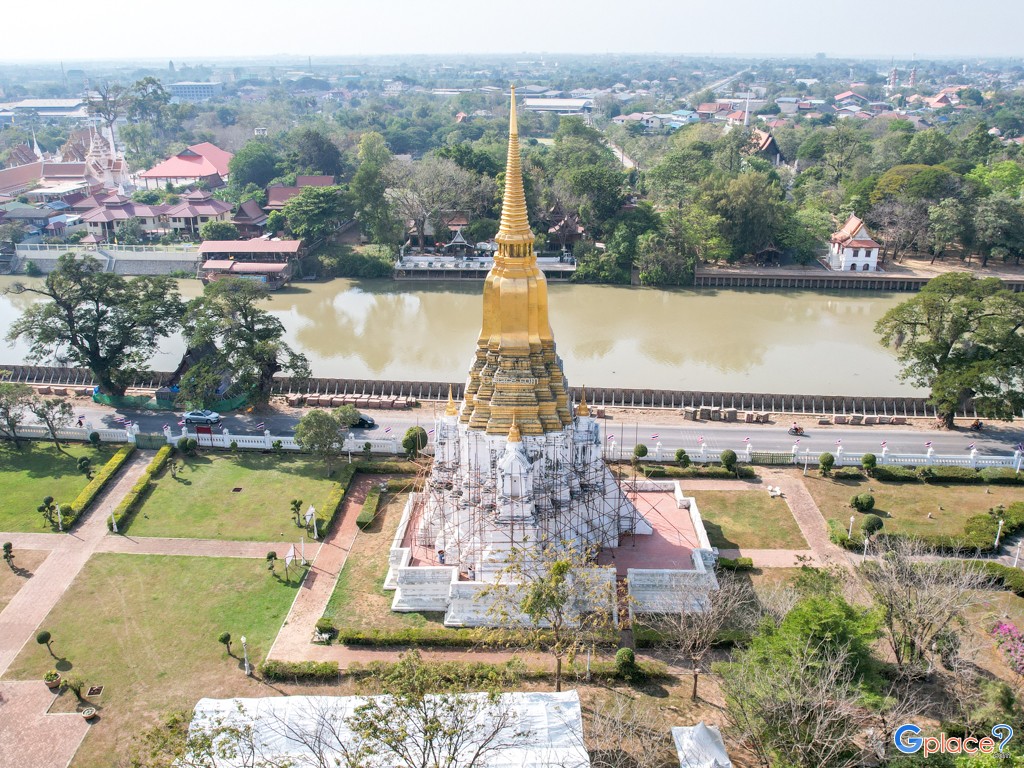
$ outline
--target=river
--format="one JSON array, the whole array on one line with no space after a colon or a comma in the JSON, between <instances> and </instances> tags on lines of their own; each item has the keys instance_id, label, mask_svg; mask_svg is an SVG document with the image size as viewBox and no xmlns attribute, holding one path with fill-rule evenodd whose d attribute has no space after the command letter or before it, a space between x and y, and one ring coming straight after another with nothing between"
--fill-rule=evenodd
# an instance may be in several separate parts
<instances>
[{"instance_id":1,"label":"river","mask_svg":"<svg viewBox=\"0 0 1024 768\"><path fill-rule=\"evenodd\" d=\"M825 293L806 291L714 290L673 290L549 283L551 323L568 379L574 385L691 390L888 396L920 393L897 378L898 366L892 353L880 346L872 327L885 311L906 299L908 295L870 292ZM335 280L325 283L303 283L273 294L266 307L286 325L288 342L309 356L315 376L407 380L460 380L468 369L480 324L482 283L454 283ZM0 276L0 328L6 329L34 298L1 294L15 279ZM180 336L165 340L151 362L156 371L175 368L184 346ZM28 346L20 341L0 353L0 364L23 363ZM202 290L198 280L178 281L183 297L194 297Z\"/></svg>"}]
</instances>

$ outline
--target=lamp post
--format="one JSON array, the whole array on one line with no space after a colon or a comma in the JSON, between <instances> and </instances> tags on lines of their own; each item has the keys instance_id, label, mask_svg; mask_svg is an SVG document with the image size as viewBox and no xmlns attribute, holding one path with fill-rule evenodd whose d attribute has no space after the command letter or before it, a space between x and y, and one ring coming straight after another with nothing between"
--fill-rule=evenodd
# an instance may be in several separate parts
<instances>
[{"instance_id":1,"label":"lamp post","mask_svg":"<svg viewBox=\"0 0 1024 768\"><path fill-rule=\"evenodd\" d=\"M240 638L243 649L244 670L246 676L251 676L251 669L250 664L248 659L247 648L247 639L244 635Z\"/></svg>"},{"instance_id":2,"label":"lamp post","mask_svg":"<svg viewBox=\"0 0 1024 768\"><path fill-rule=\"evenodd\" d=\"M807 477L808 471L809 457L810 453L810 449L808 447L805 451L805 457L803 475Z\"/></svg>"},{"instance_id":3,"label":"lamp post","mask_svg":"<svg viewBox=\"0 0 1024 768\"><path fill-rule=\"evenodd\" d=\"M1017 568L1020 556L1021 546L1021 542L1018 542L1015 557L1013 563L1013 568Z\"/></svg>"},{"instance_id":4,"label":"lamp post","mask_svg":"<svg viewBox=\"0 0 1024 768\"><path fill-rule=\"evenodd\" d=\"M1004 520L1000 518L998 525L997 533L995 538L994 547L998 551L1001 534L1002 529L1004 524Z\"/></svg>"},{"instance_id":5,"label":"lamp post","mask_svg":"<svg viewBox=\"0 0 1024 768\"><path fill-rule=\"evenodd\" d=\"M848 535L848 539L852 539L852 531L855 520L855 516L851 516L850 519L850 523Z\"/></svg>"}]
</instances>

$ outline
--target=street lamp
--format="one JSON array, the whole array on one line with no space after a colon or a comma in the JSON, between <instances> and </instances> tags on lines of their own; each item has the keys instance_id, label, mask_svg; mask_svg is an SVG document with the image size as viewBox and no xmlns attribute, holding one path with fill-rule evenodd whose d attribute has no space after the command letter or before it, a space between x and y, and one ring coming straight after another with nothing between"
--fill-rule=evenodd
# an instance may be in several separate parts
<instances>
[{"instance_id":1,"label":"street lamp","mask_svg":"<svg viewBox=\"0 0 1024 768\"><path fill-rule=\"evenodd\" d=\"M1000 518L998 525L997 533L995 539L994 546L998 551L1001 534L1002 529L1004 524L1004 520Z\"/></svg>"},{"instance_id":2,"label":"street lamp","mask_svg":"<svg viewBox=\"0 0 1024 768\"><path fill-rule=\"evenodd\" d=\"M848 535L848 539L852 539L852 531L855 519L855 516L851 516L850 519L850 523Z\"/></svg>"},{"instance_id":3,"label":"street lamp","mask_svg":"<svg viewBox=\"0 0 1024 768\"><path fill-rule=\"evenodd\" d=\"M244 670L246 676L251 676L251 669L250 664L248 659L247 648L247 639L244 635L240 638L243 649Z\"/></svg>"},{"instance_id":4,"label":"street lamp","mask_svg":"<svg viewBox=\"0 0 1024 768\"><path fill-rule=\"evenodd\" d=\"M1017 568L1018 563L1020 556L1021 547L1021 543L1019 540L1016 550L1016 552L1013 564L1013 568Z\"/></svg>"}]
</instances>

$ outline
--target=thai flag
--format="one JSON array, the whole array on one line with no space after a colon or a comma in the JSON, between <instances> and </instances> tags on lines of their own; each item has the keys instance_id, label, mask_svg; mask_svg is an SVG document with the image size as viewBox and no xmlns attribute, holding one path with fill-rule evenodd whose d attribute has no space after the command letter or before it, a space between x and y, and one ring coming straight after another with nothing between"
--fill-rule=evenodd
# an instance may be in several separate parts
<instances>
[{"instance_id":1,"label":"thai flag","mask_svg":"<svg viewBox=\"0 0 1024 768\"><path fill-rule=\"evenodd\" d=\"M1017 452L1018 451L1024 451L1024 443L1018 443L1016 447Z\"/></svg>"},{"instance_id":2,"label":"thai flag","mask_svg":"<svg viewBox=\"0 0 1024 768\"><path fill-rule=\"evenodd\" d=\"M745 443L749 443L750 442L750 438L749 437L745 437L744 440Z\"/></svg>"},{"instance_id":3,"label":"thai flag","mask_svg":"<svg viewBox=\"0 0 1024 768\"><path fill-rule=\"evenodd\" d=\"M795 444L799 444L801 442L800 438L798 438L795 440Z\"/></svg>"},{"instance_id":4,"label":"thai flag","mask_svg":"<svg viewBox=\"0 0 1024 768\"><path fill-rule=\"evenodd\" d=\"M933 443L932 441L926 441L924 445L928 448L932 447Z\"/></svg>"},{"instance_id":5,"label":"thai flag","mask_svg":"<svg viewBox=\"0 0 1024 768\"><path fill-rule=\"evenodd\" d=\"M881 441L880 446L884 448L887 444L887 441L883 441L885 440Z\"/></svg>"},{"instance_id":6,"label":"thai flag","mask_svg":"<svg viewBox=\"0 0 1024 768\"><path fill-rule=\"evenodd\" d=\"M703 444L705 441L703 436L699 436L698 438L698 442L699 444Z\"/></svg>"},{"instance_id":7,"label":"thai flag","mask_svg":"<svg viewBox=\"0 0 1024 768\"><path fill-rule=\"evenodd\" d=\"M836 447L837 446L841 445L841 439L837 439L835 443Z\"/></svg>"},{"instance_id":8,"label":"thai flag","mask_svg":"<svg viewBox=\"0 0 1024 768\"><path fill-rule=\"evenodd\" d=\"M607 438L608 441L614 441L615 437L613 434L609 434Z\"/></svg>"},{"instance_id":9,"label":"thai flag","mask_svg":"<svg viewBox=\"0 0 1024 768\"><path fill-rule=\"evenodd\" d=\"M660 436L660 434L658 433L652 433L651 435L651 439L654 440L658 440Z\"/></svg>"},{"instance_id":10,"label":"thai flag","mask_svg":"<svg viewBox=\"0 0 1024 768\"><path fill-rule=\"evenodd\" d=\"M165 423L162 428L165 430L169 429L169 424L167 424Z\"/></svg>"},{"instance_id":11,"label":"thai flag","mask_svg":"<svg viewBox=\"0 0 1024 768\"><path fill-rule=\"evenodd\" d=\"M183 426L185 425L185 421L184 420L180 420L176 423L178 423L178 426Z\"/></svg>"},{"instance_id":12,"label":"thai flag","mask_svg":"<svg viewBox=\"0 0 1024 768\"><path fill-rule=\"evenodd\" d=\"M969 450L974 450L975 448L975 443L972 443L967 446L968 451Z\"/></svg>"},{"instance_id":13,"label":"thai flag","mask_svg":"<svg viewBox=\"0 0 1024 768\"><path fill-rule=\"evenodd\" d=\"M87 417L83 414L81 414L76 417L80 420L83 420Z\"/></svg>"},{"instance_id":14,"label":"thai flag","mask_svg":"<svg viewBox=\"0 0 1024 768\"><path fill-rule=\"evenodd\" d=\"M384 433L387 434L391 432L392 431L392 427L389 426L384 429Z\"/></svg>"},{"instance_id":15,"label":"thai flag","mask_svg":"<svg viewBox=\"0 0 1024 768\"><path fill-rule=\"evenodd\" d=\"M267 427L266 426L264 422L260 422L255 425L256 430L263 430Z\"/></svg>"},{"instance_id":16,"label":"thai flag","mask_svg":"<svg viewBox=\"0 0 1024 768\"><path fill-rule=\"evenodd\" d=\"M432 428L428 430L427 434L430 435L434 434L435 430L436 429Z\"/></svg>"},{"instance_id":17,"label":"thai flag","mask_svg":"<svg viewBox=\"0 0 1024 768\"><path fill-rule=\"evenodd\" d=\"M123 424L130 423L129 419L126 417L118 417L114 419L118 423Z\"/></svg>"}]
</instances>

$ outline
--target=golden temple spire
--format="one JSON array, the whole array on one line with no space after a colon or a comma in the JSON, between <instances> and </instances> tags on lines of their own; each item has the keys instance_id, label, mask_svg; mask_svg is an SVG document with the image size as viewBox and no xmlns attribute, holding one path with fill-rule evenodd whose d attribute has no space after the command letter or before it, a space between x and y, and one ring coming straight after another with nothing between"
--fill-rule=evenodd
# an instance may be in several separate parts
<instances>
[{"instance_id":1,"label":"golden temple spire","mask_svg":"<svg viewBox=\"0 0 1024 768\"><path fill-rule=\"evenodd\" d=\"M581 392L581 399L577 409L577 415L583 417L590 417L590 411L586 400L585 387L584 385Z\"/></svg>"},{"instance_id":2,"label":"golden temple spire","mask_svg":"<svg viewBox=\"0 0 1024 768\"><path fill-rule=\"evenodd\" d=\"M515 86L511 85L511 92L508 151L505 173L505 183L499 232L494 239L498 244L512 246L505 255L523 257L533 254L534 235L529 225L522 175L516 106Z\"/></svg>"},{"instance_id":3,"label":"golden temple spire","mask_svg":"<svg viewBox=\"0 0 1024 768\"><path fill-rule=\"evenodd\" d=\"M520 430L514 418L508 434L508 443L521 443L522 441Z\"/></svg>"},{"instance_id":4,"label":"golden temple spire","mask_svg":"<svg viewBox=\"0 0 1024 768\"><path fill-rule=\"evenodd\" d=\"M458 409L453 399L453 393L452 386L450 383L449 387L448 400L445 412L445 416L458 416Z\"/></svg>"}]
</instances>

